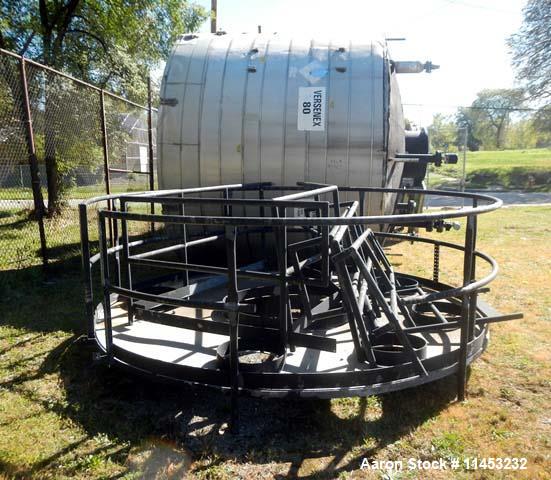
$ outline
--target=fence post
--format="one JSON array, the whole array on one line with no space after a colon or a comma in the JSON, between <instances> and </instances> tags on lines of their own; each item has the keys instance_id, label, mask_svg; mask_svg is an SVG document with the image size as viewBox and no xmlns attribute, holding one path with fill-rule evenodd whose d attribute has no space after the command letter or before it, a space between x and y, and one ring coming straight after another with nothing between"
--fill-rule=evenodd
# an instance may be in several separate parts
<instances>
[{"instance_id":1,"label":"fence post","mask_svg":"<svg viewBox=\"0 0 551 480\"><path fill-rule=\"evenodd\" d=\"M44 204L41 189L36 152L36 148L34 140L34 134L32 122L32 115L31 111L26 72L26 62L24 57L20 58L20 70L23 98L23 110L25 117L26 135L26 139L30 172L35 214L39 228L40 244L43 269L45 274L47 274L48 260L46 238L44 224Z\"/></svg>"},{"instance_id":2,"label":"fence post","mask_svg":"<svg viewBox=\"0 0 551 480\"><path fill-rule=\"evenodd\" d=\"M148 76L147 87L148 96L147 113L148 135L148 158L149 180L149 190L154 190L154 170L153 147L152 124L152 101L151 80L151 76ZM151 214L155 214L155 204L151 202L150 206L150 210ZM151 231L153 232L155 227L155 223L151 223Z\"/></svg>"},{"instance_id":3,"label":"fence post","mask_svg":"<svg viewBox=\"0 0 551 480\"><path fill-rule=\"evenodd\" d=\"M107 196L111 194L110 183L109 155L107 135L107 128L106 124L104 90L100 89L100 115L102 135L102 142L104 162L104 172L106 191ZM113 225L110 218L108 222L110 244L114 247L113 229ZM112 210L112 204L111 200L107 200L107 205L109 210Z\"/></svg>"}]
</instances>

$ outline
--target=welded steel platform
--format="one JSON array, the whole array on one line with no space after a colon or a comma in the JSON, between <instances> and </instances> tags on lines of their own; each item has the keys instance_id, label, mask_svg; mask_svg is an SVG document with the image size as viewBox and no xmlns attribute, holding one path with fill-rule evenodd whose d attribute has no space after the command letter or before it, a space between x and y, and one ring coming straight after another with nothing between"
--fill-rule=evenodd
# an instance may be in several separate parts
<instances>
[{"instance_id":1,"label":"welded steel platform","mask_svg":"<svg viewBox=\"0 0 551 480\"><path fill-rule=\"evenodd\" d=\"M329 398L352 396L364 396L404 389L433 381L458 372L461 333L459 328L438 332L419 333L413 334L426 341L427 345L423 361L429 375L420 376L408 365L384 365L374 368L357 360L349 326L345 323L328 329L310 331L336 340L336 352L322 351L314 348L298 347L292 352L288 352L281 369L274 373L242 372L240 388L254 396L271 397L299 396L304 397ZM114 295L111 299L114 362L132 370L177 381L194 382L224 389L230 389L230 380L217 358L217 348L228 340L228 336L137 320L129 326L126 302ZM476 327L474 339L469 343L467 363L474 361L485 349L489 335L487 324ZM169 314L189 316L208 322L212 318L213 310L181 307L168 310ZM96 308L95 337L102 351L107 351L103 308L101 304ZM486 304L479 301L478 318L494 316L496 312ZM220 299L223 292L219 289L214 289L205 296L213 300Z\"/></svg>"},{"instance_id":2,"label":"welded steel platform","mask_svg":"<svg viewBox=\"0 0 551 480\"><path fill-rule=\"evenodd\" d=\"M237 425L237 399L240 392L263 397L341 397L389 392L423 384L454 374L458 375L458 398L464 398L467 366L482 354L488 342L488 323L520 318L521 314L499 315L477 297L498 274L495 260L476 249L477 215L499 208L500 201L486 195L417 190L338 187L334 185L302 184L295 186L274 186L270 184L241 184L181 190L134 193L93 199L80 205L83 264L88 333L109 363L166 380L202 384L232 392L232 425ZM433 246L432 277L420 278L407 271L407 261L398 272L387 257L386 245L401 241ZM440 283L441 250L451 249L463 255L463 282L458 286ZM416 213L415 198L433 194L457 197L472 205L454 210ZM466 217L464 245L418 236L421 230L444 232L454 227L453 220ZM395 205L393 215L365 216L365 204L373 191ZM99 253L91 256L88 219L91 209L104 201L108 207L98 212ZM92 274L97 265L101 265L102 302L94 299ZM477 262L488 265L486 276L477 277Z\"/></svg>"}]
</instances>

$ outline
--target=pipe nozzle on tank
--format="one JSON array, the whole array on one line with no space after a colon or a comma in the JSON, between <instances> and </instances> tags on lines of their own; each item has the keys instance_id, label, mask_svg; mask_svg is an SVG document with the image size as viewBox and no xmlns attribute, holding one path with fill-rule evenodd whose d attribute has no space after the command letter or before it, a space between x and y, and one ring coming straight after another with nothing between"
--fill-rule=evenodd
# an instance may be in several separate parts
<instances>
[{"instance_id":1,"label":"pipe nozzle on tank","mask_svg":"<svg viewBox=\"0 0 551 480\"><path fill-rule=\"evenodd\" d=\"M437 151L434 153L421 154L407 153L396 153L393 157L389 157L389 160L401 162L406 163L432 163L436 166L441 167L442 163L451 164L457 164L458 160L457 154L451 153L444 153Z\"/></svg>"},{"instance_id":2,"label":"pipe nozzle on tank","mask_svg":"<svg viewBox=\"0 0 551 480\"><path fill-rule=\"evenodd\" d=\"M440 66L434 64L430 61L423 63L419 61L394 61L393 64L395 73L420 73L424 71L430 73L434 70L440 68Z\"/></svg>"}]
</instances>

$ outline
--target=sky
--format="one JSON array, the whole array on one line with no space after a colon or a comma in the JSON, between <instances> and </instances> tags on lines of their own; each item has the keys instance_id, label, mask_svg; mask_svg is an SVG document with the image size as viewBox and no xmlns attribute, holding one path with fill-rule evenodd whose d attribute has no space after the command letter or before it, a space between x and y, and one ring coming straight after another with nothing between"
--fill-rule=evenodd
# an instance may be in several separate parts
<instances>
[{"instance_id":1,"label":"sky","mask_svg":"<svg viewBox=\"0 0 551 480\"><path fill-rule=\"evenodd\" d=\"M516 86L506 40L508 36L518 30L522 19L522 9L527 0L272 0L218 0L218 28L230 33L256 32L258 24L262 26L263 33L274 32L296 35L325 36L336 39L363 38L370 40L393 37L406 37L405 41L389 43L393 60L430 60L441 68L430 74L403 74L398 77L405 116L421 127L430 125L434 113L453 114L459 105L470 105L479 91L485 88L508 88ZM211 4L210 0L195 0L209 11ZM210 32L210 22L205 22L200 31Z\"/></svg>"}]
</instances>

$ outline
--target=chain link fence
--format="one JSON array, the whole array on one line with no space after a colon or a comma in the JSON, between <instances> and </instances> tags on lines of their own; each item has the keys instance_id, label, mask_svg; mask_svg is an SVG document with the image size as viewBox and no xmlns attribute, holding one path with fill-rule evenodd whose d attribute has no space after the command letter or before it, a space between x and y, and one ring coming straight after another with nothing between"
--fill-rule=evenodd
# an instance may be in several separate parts
<instances>
[{"instance_id":1,"label":"chain link fence","mask_svg":"<svg viewBox=\"0 0 551 480\"><path fill-rule=\"evenodd\" d=\"M77 257L80 247L78 205L80 201L108 193L147 190L152 186L156 151L155 140L156 112L116 96L39 64L0 50L0 270L13 270ZM37 210L33 194L31 168L33 162L37 169L40 188L34 190L44 199ZM97 231L91 231L91 240L97 239ZM41 225L44 232L42 249L40 232ZM96 225L92 217L89 223Z\"/></svg>"}]
</instances>

